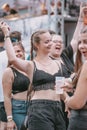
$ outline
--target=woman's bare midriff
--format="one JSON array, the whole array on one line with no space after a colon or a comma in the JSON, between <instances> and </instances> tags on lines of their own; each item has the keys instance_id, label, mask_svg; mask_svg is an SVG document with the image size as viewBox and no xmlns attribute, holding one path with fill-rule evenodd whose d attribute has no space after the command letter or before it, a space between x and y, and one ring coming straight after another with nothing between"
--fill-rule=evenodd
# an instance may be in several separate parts
<instances>
[{"instance_id":1,"label":"woman's bare midriff","mask_svg":"<svg viewBox=\"0 0 87 130\"><path fill-rule=\"evenodd\" d=\"M48 89L50 90L42 90L33 92L33 94L31 95L33 95L31 99L31 100L44 99L56 101L60 101L60 95L56 94L55 90ZM19 93L12 95L13 100L14 99L21 100L26 100L27 98L27 91Z\"/></svg>"},{"instance_id":2,"label":"woman's bare midriff","mask_svg":"<svg viewBox=\"0 0 87 130\"><path fill-rule=\"evenodd\" d=\"M60 95L56 94L55 90L48 89L50 90L45 90L35 91L31 99L31 100L42 99L52 100L56 101L60 101Z\"/></svg>"},{"instance_id":3,"label":"woman's bare midriff","mask_svg":"<svg viewBox=\"0 0 87 130\"><path fill-rule=\"evenodd\" d=\"M27 100L27 91L25 91L20 93L14 94L12 94L12 98L14 99L21 100L25 100L23 101Z\"/></svg>"}]
</instances>

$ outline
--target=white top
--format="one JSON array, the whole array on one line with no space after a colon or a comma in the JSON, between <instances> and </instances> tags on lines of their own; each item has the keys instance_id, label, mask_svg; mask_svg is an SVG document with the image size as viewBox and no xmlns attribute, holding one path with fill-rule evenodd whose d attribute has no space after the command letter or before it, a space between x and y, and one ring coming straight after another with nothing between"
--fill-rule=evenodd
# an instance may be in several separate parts
<instances>
[{"instance_id":1,"label":"white top","mask_svg":"<svg viewBox=\"0 0 87 130\"><path fill-rule=\"evenodd\" d=\"M2 76L4 71L7 66L8 62L8 58L7 57L6 51L2 51L1 53L0 51L0 102L3 102L4 100L3 92L2 81Z\"/></svg>"}]
</instances>

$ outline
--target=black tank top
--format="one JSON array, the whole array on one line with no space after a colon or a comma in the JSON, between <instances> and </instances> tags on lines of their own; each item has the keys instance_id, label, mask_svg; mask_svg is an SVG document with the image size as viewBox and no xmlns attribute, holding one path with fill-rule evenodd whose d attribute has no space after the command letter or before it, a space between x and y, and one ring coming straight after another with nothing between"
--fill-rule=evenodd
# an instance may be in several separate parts
<instances>
[{"instance_id":1,"label":"black tank top","mask_svg":"<svg viewBox=\"0 0 87 130\"><path fill-rule=\"evenodd\" d=\"M54 89L55 81L55 77L58 76L62 76L61 71L62 70L58 70L58 72L54 74L50 74L42 70L37 69L35 62L33 60L34 65L34 69L33 78L32 84L33 86L33 90L37 91L40 90Z\"/></svg>"},{"instance_id":2,"label":"black tank top","mask_svg":"<svg viewBox=\"0 0 87 130\"><path fill-rule=\"evenodd\" d=\"M28 91L28 87L30 82L29 78L14 68L11 67L12 70L14 75L14 80L12 86L12 93L14 94L26 91L27 89Z\"/></svg>"}]
</instances>

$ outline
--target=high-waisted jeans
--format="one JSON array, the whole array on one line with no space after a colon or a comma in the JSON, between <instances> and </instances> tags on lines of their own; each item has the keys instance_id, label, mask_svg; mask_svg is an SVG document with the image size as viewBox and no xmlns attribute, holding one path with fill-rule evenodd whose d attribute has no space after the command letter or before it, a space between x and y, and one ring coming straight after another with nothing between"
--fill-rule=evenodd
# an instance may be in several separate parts
<instances>
[{"instance_id":1,"label":"high-waisted jeans","mask_svg":"<svg viewBox=\"0 0 87 130\"><path fill-rule=\"evenodd\" d=\"M68 130L87 130L87 110L78 110L74 111L76 110L71 110L71 114L69 119L69 123Z\"/></svg>"},{"instance_id":2,"label":"high-waisted jeans","mask_svg":"<svg viewBox=\"0 0 87 130\"><path fill-rule=\"evenodd\" d=\"M28 113L29 111L28 122L28 130L66 130L65 122L64 120L64 116L62 110L61 103L59 101L45 100L32 100L31 102L30 100L29 106Z\"/></svg>"},{"instance_id":3,"label":"high-waisted jeans","mask_svg":"<svg viewBox=\"0 0 87 130\"><path fill-rule=\"evenodd\" d=\"M13 119L15 122L17 126L18 130L20 130L20 128L24 120L27 113L28 103L25 101L18 100L12 99L12 111Z\"/></svg>"}]
</instances>

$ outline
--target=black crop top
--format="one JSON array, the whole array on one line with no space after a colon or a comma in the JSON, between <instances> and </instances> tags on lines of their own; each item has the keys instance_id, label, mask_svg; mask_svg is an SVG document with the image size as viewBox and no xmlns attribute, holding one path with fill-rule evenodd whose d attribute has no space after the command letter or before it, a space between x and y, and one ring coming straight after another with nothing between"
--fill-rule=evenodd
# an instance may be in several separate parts
<instances>
[{"instance_id":1,"label":"black crop top","mask_svg":"<svg viewBox=\"0 0 87 130\"><path fill-rule=\"evenodd\" d=\"M53 74L50 74L42 70L37 69L35 62L33 60L34 66L33 80L32 84L33 86L33 90L37 91L40 90L54 89L55 81L55 77L58 76L62 76L61 71L60 69L57 73Z\"/></svg>"},{"instance_id":2,"label":"black crop top","mask_svg":"<svg viewBox=\"0 0 87 130\"><path fill-rule=\"evenodd\" d=\"M14 75L14 80L12 86L12 93L14 94L26 91L28 88L30 82L29 78L14 68L11 67L12 70Z\"/></svg>"}]
</instances>

